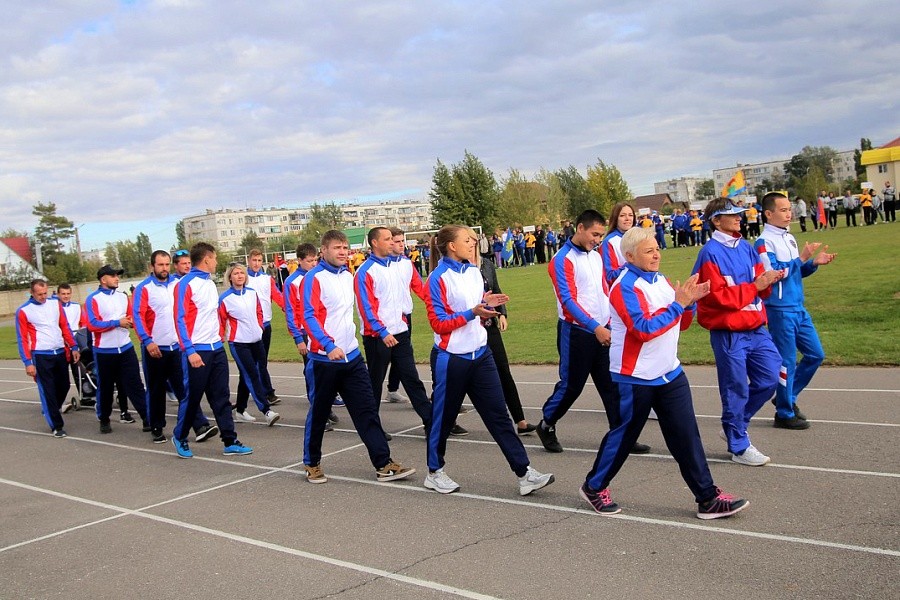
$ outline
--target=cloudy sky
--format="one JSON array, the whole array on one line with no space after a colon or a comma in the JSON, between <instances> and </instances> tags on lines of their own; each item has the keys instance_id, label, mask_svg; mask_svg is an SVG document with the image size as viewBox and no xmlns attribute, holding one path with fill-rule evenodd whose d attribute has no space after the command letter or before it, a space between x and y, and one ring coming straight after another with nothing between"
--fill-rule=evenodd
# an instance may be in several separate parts
<instances>
[{"instance_id":1,"label":"cloudy sky","mask_svg":"<svg viewBox=\"0 0 900 600\"><path fill-rule=\"evenodd\" d=\"M358 198L424 197L437 158L452 164L469 149L501 178L512 166L529 175L542 168L583 167L599 159L617 165L636 194L652 192L652 182L684 175L707 175L716 167L788 157L807 144L852 149L865 136L878 146L900 135L900 12L893 1L758 1L737 3L714 0L672 1L457 1L335 2L208 0L39 1L0 0L5 25L0 51L0 228L34 229L33 204L51 201L81 228L83 249L148 232L155 247L172 245L176 220L208 208L287 205Z\"/></svg>"}]
</instances>

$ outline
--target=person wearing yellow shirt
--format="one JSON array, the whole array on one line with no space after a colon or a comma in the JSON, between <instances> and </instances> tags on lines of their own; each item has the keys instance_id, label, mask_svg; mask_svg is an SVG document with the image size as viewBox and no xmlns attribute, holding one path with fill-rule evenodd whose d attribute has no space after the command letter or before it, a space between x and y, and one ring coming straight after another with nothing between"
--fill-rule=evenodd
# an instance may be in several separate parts
<instances>
[{"instance_id":1,"label":"person wearing yellow shirt","mask_svg":"<svg viewBox=\"0 0 900 600\"><path fill-rule=\"evenodd\" d=\"M699 217L695 211L691 212L692 217L689 224L691 229L692 245L697 246L701 245L701 232L703 225L703 221Z\"/></svg>"},{"instance_id":2,"label":"person wearing yellow shirt","mask_svg":"<svg viewBox=\"0 0 900 600\"><path fill-rule=\"evenodd\" d=\"M760 235L759 216L759 211L754 204L751 204L745 212L748 225L748 236L751 238L756 238Z\"/></svg>"},{"instance_id":3,"label":"person wearing yellow shirt","mask_svg":"<svg viewBox=\"0 0 900 600\"><path fill-rule=\"evenodd\" d=\"M648 213L648 215L643 215L640 222L642 228L650 229L654 227L654 224Z\"/></svg>"},{"instance_id":4,"label":"person wearing yellow shirt","mask_svg":"<svg viewBox=\"0 0 900 600\"><path fill-rule=\"evenodd\" d=\"M535 249L536 237L533 232L525 232L524 238L525 244L525 265L535 265Z\"/></svg>"},{"instance_id":5,"label":"person wearing yellow shirt","mask_svg":"<svg viewBox=\"0 0 900 600\"><path fill-rule=\"evenodd\" d=\"M859 197L859 204L863 210L864 221L865 225L874 225L876 221L876 212L874 208L872 195L874 194L874 190L868 189L864 189Z\"/></svg>"}]
</instances>

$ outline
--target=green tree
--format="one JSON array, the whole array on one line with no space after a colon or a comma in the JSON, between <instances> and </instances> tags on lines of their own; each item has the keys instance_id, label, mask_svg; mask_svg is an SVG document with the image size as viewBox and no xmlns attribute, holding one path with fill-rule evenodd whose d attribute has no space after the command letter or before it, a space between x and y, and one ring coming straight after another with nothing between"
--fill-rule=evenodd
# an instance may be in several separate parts
<instances>
[{"instance_id":1,"label":"green tree","mask_svg":"<svg viewBox=\"0 0 900 600\"><path fill-rule=\"evenodd\" d=\"M604 161L598 159L596 165L588 166L586 179L587 185L596 201L595 209L607 216L611 213L612 207L619 202L628 202L633 199L633 195L618 168L611 164L607 165Z\"/></svg>"},{"instance_id":2,"label":"green tree","mask_svg":"<svg viewBox=\"0 0 900 600\"><path fill-rule=\"evenodd\" d=\"M292 233L288 233L281 236L270 238L267 241L267 247L270 252L275 252L282 253L282 257L284 252L291 252L295 251L297 246L300 242L300 239L298 235Z\"/></svg>"},{"instance_id":3,"label":"green tree","mask_svg":"<svg viewBox=\"0 0 900 600\"><path fill-rule=\"evenodd\" d=\"M343 214L339 206L332 202L324 205L320 205L315 203L310 206L310 219L304 227L299 236L299 242L305 243L309 243L319 246L323 235L328 230L343 230Z\"/></svg>"},{"instance_id":4,"label":"green tree","mask_svg":"<svg viewBox=\"0 0 900 600\"><path fill-rule=\"evenodd\" d=\"M597 203L586 181L576 167L571 165L567 168L558 170L553 174L565 199L564 219L573 220L583 211L590 208L596 209Z\"/></svg>"},{"instance_id":5,"label":"green tree","mask_svg":"<svg viewBox=\"0 0 900 600\"><path fill-rule=\"evenodd\" d=\"M40 218L35 231L35 238L40 246L43 263L47 265L52 265L56 263L57 257L63 250L63 242L75 236L75 227L72 221L62 216L56 214L57 208L54 202L45 204L40 202L33 207L32 214Z\"/></svg>"},{"instance_id":6,"label":"green tree","mask_svg":"<svg viewBox=\"0 0 900 600\"><path fill-rule=\"evenodd\" d=\"M189 243L185 234L184 225L184 221L182 220L177 222L175 226L176 240L176 247L172 250L185 249L189 249Z\"/></svg>"},{"instance_id":7,"label":"green tree","mask_svg":"<svg viewBox=\"0 0 900 600\"><path fill-rule=\"evenodd\" d=\"M567 199L558 179L554 173L542 168L533 179L538 183L542 184L546 189L546 195L544 211L545 215L544 223L554 228L558 228L567 212Z\"/></svg>"},{"instance_id":8,"label":"green tree","mask_svg":"<svg viewBox=\"0 0 900 600\"><path fill-rule=\"evenodd\" d=\"M235 251L235 256L242 257L249 254L251 250L258 249L265 252L267 247L265 242L253 230L249 230L243 237L238 247Z\"/></svg>"},{"instance_id":9,"label":"green tree","mask_svg":"<svg viewBox=\"0 0 900 600\"><path fill-rule=\"evenodd\" d=\"M795 193L806 201L808 205L816 199L821 191L828 189L828 182L821 168L817 165L812 165L809 170L797 183Z\"/></svg>"},{"instance_id":10,"label":"green tree","mask_svg":"<svg viewBox=\"0 0 900 600\"><path fill-rule=\"evenodd\" d=\"M497 204L500 192L497 182L492 172L474 155L466 151L462 161L447 168L439 159L434 171L432 188L429 193L431 200L434 226L439 227L447 224L456 223L468 225L479 225L486 231L490 231L497 222Z\"/></svg>"},{"instance_id":11,"label":"green tree","mask_svg":"<svg viewBox=\"0 0 900 600\"><path fill-rule=\"evenodd\" d=\"M795 193L801 185L801 181L810 171L814 166L820 170L828 182L832 181L834 170L834 162L837 157L837 152L829 146L818 147L806 146L788 162L784 164L784 172L787 179L787 186L789 190Z\"/></svg>"},{"instance_id":12,"label":"green tree","mask_svg":"<svg viewBox=\"0 0 900 600\"><path fill-rule=\"evenodd\" d=\"M496 218L501 226L507 226L540 225L549 222L546 208L549 189L543 184L526 179L515 169L510 169L508 176L501 183L502 190L497 201Z\"/></svg>"},{"instance_id":13,"label":"green tree","mask_svg":"<svg viewBox=\"0 0 900 600\"><path fill-rule=\"evenodd\" d=\"M705 179L699 183L695 189L696 199L699 201L708 201L717 196L717 193L715 189L715 184L713 179Z\"/></svg>"},{"instance_id":14,"label":"green tree","mask_svg":"<svg viewBox=\"0 0 900 600\"><path fill-rule=\"evenodd\" d=\"M873 148L870 138L861 138L860 143L860 148L854 151L854 160L856 173L858 182L862 182L866 177L866 169L861 162L861 156L863 151L872 150Z\"/></svg>"}]
</instances>

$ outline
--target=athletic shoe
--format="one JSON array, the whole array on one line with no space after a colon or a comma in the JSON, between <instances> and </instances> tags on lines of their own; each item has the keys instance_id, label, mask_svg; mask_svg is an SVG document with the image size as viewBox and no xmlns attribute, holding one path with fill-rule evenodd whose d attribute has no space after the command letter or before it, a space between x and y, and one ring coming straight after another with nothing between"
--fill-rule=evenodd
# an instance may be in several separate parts
<instances>
[{"instance_id":1,"label":"athletic shoe","mask_svg":"<svg viewBox=\"0 0 900 600\"><path fill-rule=\"evenodd\" d=\"M376 470L376 480L379 482L386 482L404 479L408 477L416 472L415 468L407 467L403 467L401 464L391 460L388 464L381 468Z\"/></svg>"},{"instance_id":2,"label":"athletic shoe","mask_svg":"<svg viewBox=\"0 0 900 600\"><path fill-rule=\"evenodd\" d=\"M179 458L188 459L193 457L193 454L189 447L187 440L182 441L177 439L173 437L173 444L179 457Z\"/></svg>"},{"instance_id":3,"label":"athletic shoe","mask_svg":"<svg viewBox=\"0 0 900 600\"><path fill-rule=\"evenodd\" d=\"M398 391L388 391L384 400L389 403L399 403L408 402L408 398Z\"/></svg>"},{"instance_id":4,"label":"athletic shoe","mask_svg":"<svg viewBox=\"0 0 900 600\"><path fill-rule=\"evenodd\" d=\"M645 454L649 453L650 449L651 449L649 445L643 444L636 441L629 452L631 454Z\"/></svg>"},{"instance_id":5,"label":"athletic shoe","mask_svg":"<svg viewBox=\"0 0 900 600\"><path fill-rule=\"evenodd\" d=\"M58 429L53 430L52 435L55 437L59 438L63 438L67 437L67 434L64 429L60 428Z\"/></svg>"},{"instance_id":6,"label":"athletic shoe","mask_svg":"<svg viewBox=\"0 0 900 600\"><path fill-rule=\"evenodd\" d=\"M215 425L204 424L195 434L195 442L201 443L212 437L216 435L219 431L218 427Z\"/></svg>"},{"instance_id":7,"label":"athletic shoe","mask_svg":"<svg viewBox=\"0 0 900 600\"><path fill-rule=\"evenodd\" d=\"M332 411L331 411L328 418L328 421L332 423L338 423L339 419L336 414Z\"/></svg>"},{"instance_id":8,"label":"athletic shoe","mask_svg":"<svg viewBox=\"0 0 900 600\"><path fill-rule=\"evenodd\" d=\"M387 432L384 432L385 440L388 441L392 441L393 438L391 434Z\"/></svg>"},{"instance_id":9,"label":"athletic shoe","mask_svg":"<svg viewBox=\"0 0 900 600\"><path fill-rule=\"evenodd\" d=\"M450 431L450 435L453 436L460 437L465 436L469 434L468 430L459 425L455 423Z\"/></svg>"},{"instance_id":10,"label":"athletic shoe","mask_svg":"<svg viewBox=\"0 0 900 600\"><path fill-rule=\"evenodd\" d=\"M327 482L328 480L320 466L313 466L305 465L305 469L306 473L307 481L314 484L321 484Z\"/></svg>"},{"instance_id":11,"label":"athletic shoe","mask_svg":"<svg viewBox=\"0 0 900 600\"><path fill-rule=\"evenodd\" d=\"M276 405L281 403L280 399L276 394L272 393L267 395L267 400L270 405Z\"/></svg>"},{"instance_id":12,"label":"athletic shoe","mask_svg":"<svg viewBox=\"0 0 900 600\"><path fill-rule=\"evenodd\" d=\"M172 392L167 392L166 395L169 402L177 404L179 403L179 401L176 395Z\"/></svg>"},{"instance_id":13,"label":"athletic shoe","mask_svg":"<svg viewBox=\"0 0 900 600\"><path fill-rule=\"evenodd\" d=\"M804 430L809 428L810 426L809 422L799 417L796 414L792 417L788 418L781 418L776 415L774 419L774 427L779 428L793 430Z\"/></svg>"},{"instance_id":14,"label":"athletic shoe","mask_svg":"<svg viewBox=\"0 0 900 600\"><path fill-rule=\"evenodd\" d=\"M243 412L235 411L235 421L251 422L255 422L256 418L252 415L247 412Z\"/></svg>"},{"instance_id":15,"label":"athletic shoe","mask_svg":"<svg viewBox=\"0 0 900 600\"><path fill-rule=\"evenodd\" d=\"M341 394L337 394L333 403L333 406L345 406L345 403L343 399L340 395Z\"/></svg>"},{"instance_id":16,"label":"athletic shoe","mask_svg":"<svg viewBox=\"0 0 900 600\"><path fill-rule=\"evenodd\" d=\"M654 409L651 408L648 415L648 419L653 420L658 420L658 416Z\"/></svg>"},{"instance_id":17,"label":"athletic shoe","mask_svg":"<svg viewBox=\"0 0 900 600\"><path fill-rule=\"evenodd\" d=\"M751 444L749 447L740 454L732 454L732 461L741 464L749 466L762 466L770 462L770 457L763 454Z\"/></svg>"},{"instance_id":18,"label":"athletic shoe","mask_svg":"<svg viewBox=\"0 0 900 600\"><path fill-rule=\"evenodd\" d=\"M556 433L555 426L547 426L545 422L541 420L538 425L536 430L541 441L544 447L548 452L557 453L563 452L563 448L559 442Z\"/></svg>"},{"instance_id":19,"label":"athletic shoe","mask_svg":"<svg viewBox=\"0 0 900 600\"><path fill-rule=\"evenodd\" d=\"M801 420L806 421L807 419L806 415L800 411L799 406L795 403L791 406L795 416L796 417ZM776 406L776 397L773 397L770 401L773 406Z\"/></svg>"},{"instance_id":20,"label":"athletic shoe","mask_svg":"<svg viewBox=\"0 0 900 600\"><path fill-rule=\"evenodd\" d=\"M166 437L160 429L152 430L152 442L158 444L166 443L168 441Z\"/></svg>"},{"instance_id":21,"label":"athletic shoe","mask_svg":"<svg viewBox=\"0 0 900 600\"><path fill-rule=\"evenodd\" d=\"M432 473L431 471L424 480L424 487L438 492L442 494L449 494L459 490L460 486L447 475L442 468Z\"/></svg>"},{"instance_id":22,"label":"athletic shoe","mask_svg":"<svg viewBox=\"0 0 900 600\"><path fill-rule=\"evenodd\" d=\"M536 430L536 426L532 424L527 423L525 427L517 427L517 432L519 435L523 435L531 433Z\"/></svg>"},{"instance_id":23,"label":"athletic shoe","mask_svg":"<svg viewBox=\"0 0 900 600\"><path fill-rule=\"evenodd\" d=\"M103 434L107 434L112 432L112 429L109 421L102 422L101 420L100 427L100 433Z\"/></svg>"},{"instance_id":24,"label":"athletic shoe","mask_svg":"<svg viewBox=\"0 0 900 600\"><path fill-rule=\"evenodd\" d=\"M334 426L332 422L330 421L326 421L324 429L325 432L334 431Z\"/></svg>"},{"instance_id":25,"label":"athletic shoe","mask_svg":"<svg viewBox=\"0 0 900 600\"><path fill-rule=\"evenodd\" d=\"M130 413L126 411L127 412L122 412L120 415L120 423L124 423L129 424L135 423L135 419L132 417Z\"/></svg>"},{"instance_id":26,"label":"athletic shoe","mask_svg":"<svg viewBox=\"0 0 900 600\"><path fill-rule=\"evenodd\" d=\"M619 505L612 501L608 488L599 491L595 491L588 487L586 481L581 487L578 494L591 505L594 511L602 515L614 515L622 511Z\"/></svg>"},{"instance_id":27,"label":"athletic shoe","mask_svg":"<svg viewBox=\"0 0 900 600\"><path fill-rule=\"evenodd\" d=\"M65 414L75 407L75 403L74 399L70 399L72 400L67 400L63 402L62 406L60 408L61 413Z\"/></svg>"},{"instance_id":28,"label":"athletic shoe","mask_svg":"<svg viewBox=\"0 0 900 600\"><path fill-rule=\"evenodd\" d=\"M265 413L265 417L267 426L272 427L280 418L279 414L271 410L270 410Z\"/></svg>"},{"instance_id":29,"label":"athletic shoe","mask_svg":"<svg viewBox=\"0 0 900 600\"><path fill-rule=\"evenodd\" d=\"M236 439L232 444L225 446L223 450L223 455L248 455L253 453L253 449L242 444Z\"/></svg>"},{"instance_id":30,"label":"athletic shoe","mask_svg":"<svg viewBox=\"0 0 900 600\"><path fill-rule=\"evenodd\" d=\"M519 486L519 492L522 497L530 494L535 491L547 486L555 481L554 475L549 473L543 474L529 466L525 475L518 480Z\"/></svg>"},{"instance_id":31,"label":"athletic shoe","mask_svg":"<svg viewBox=\"0 0 900 600\"><path fill-rule=\"evenodd\" d=\"M725 493L720 489L716 488L718 493L716 497L708 501L698 504L697 518L707 520L728 517L740 511L749 506L749 501L737 498Z\"/></svg>"}]
</instances>

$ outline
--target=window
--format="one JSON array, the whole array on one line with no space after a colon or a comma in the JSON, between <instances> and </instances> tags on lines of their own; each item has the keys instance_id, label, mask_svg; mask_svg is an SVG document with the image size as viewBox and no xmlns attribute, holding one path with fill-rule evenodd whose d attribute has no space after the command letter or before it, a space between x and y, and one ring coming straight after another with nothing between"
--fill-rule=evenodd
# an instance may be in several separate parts
<instances>
[{"instance_id":1,"label":"window","mask_svg":"<svg viewBox=\"0 0 900 600\"><path fill-rule=\"evenodd\" d=\"M881 164L879 165L878 166L878 173L880 174L887 173L888 169L886 164Z\"/></svg>"}]
</instances>

